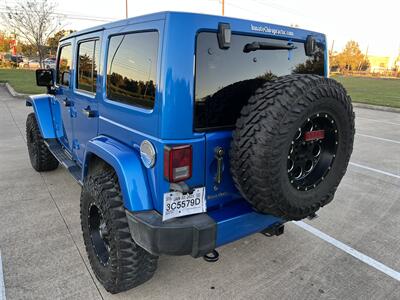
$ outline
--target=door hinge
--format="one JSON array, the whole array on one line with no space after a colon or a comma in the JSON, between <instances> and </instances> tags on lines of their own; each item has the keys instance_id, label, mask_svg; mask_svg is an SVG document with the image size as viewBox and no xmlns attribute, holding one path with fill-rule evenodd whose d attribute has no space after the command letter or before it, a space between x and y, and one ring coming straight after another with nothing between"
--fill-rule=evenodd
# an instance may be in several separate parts
<instances>
[{"instance_id":1,"label":"door hinge","mask_svg":"<svg viewBox=\"0 0 400 300\"><path fill-rule=\"evenodd\" d=\"M73 149L79 150L80 148L80 147L79 143L77 139L73 139L72 144Z\"/></svg>"},{"instance_id":2,"label":"door hinge","mask_svg":"<svg viewBox=\"0 0 400 300\"><path fill-rule=\"evenodd\" d=\"M70 107L70 114L71 118L76 118L77 116L77 112L75 108L74 107Z\"/></svg>"}]
</instances>

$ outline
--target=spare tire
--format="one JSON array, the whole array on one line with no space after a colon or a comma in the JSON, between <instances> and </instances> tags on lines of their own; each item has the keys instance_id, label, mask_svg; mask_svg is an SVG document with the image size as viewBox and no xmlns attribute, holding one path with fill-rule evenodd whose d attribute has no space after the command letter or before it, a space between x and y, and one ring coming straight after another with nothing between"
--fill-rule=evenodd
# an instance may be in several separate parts
<instances>
[{"instance_id":1,"label":"spare tire","mask_svg":"<svg viewBox=\"0 0 400 300\"><path fill-rule=\"evenodd\" d=\"M258 89L243 108L234 132L230 152L231 171L236 186L243 196L257 211L281 217L286 220L299 220L312 215L320 208L331 201L340 182L346 171L352 151L355 131L353 110L350 98L341 84L331 79L313 75L296 75L282 76L272 82L268 82Z\"/></svg>"}]
</instances>

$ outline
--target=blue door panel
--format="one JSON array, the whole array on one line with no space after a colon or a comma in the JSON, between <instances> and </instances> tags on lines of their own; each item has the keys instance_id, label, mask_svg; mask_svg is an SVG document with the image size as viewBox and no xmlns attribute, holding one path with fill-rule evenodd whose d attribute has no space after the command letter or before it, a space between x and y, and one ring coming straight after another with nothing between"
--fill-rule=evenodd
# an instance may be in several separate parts
<instances>
[{"instance_id":1,"label":"blue door panel","mask_svg":"<svg viewBox=\"0 0 400 300\"><path fill-rule=\"evenodd\" d=\"M74 104L75 114L73 119L74 133L73 137L75 146L74 151L74 156L78 164L82 165L86 150L88 141L98 135L98 101L101 94L101 81L100 77L102 66L101 60L102 56L100 50L96 53L100 55L99 60L100 64L96 66L98 76L96 80L96 91L91 92L80 89L77 84L78 70L78 66L79 44L86 42L91 42L96 41L96 47L101 47L103 31L99 31L94 33L89 34L76 38L74 54L74 60L75 76L73 82L73 94L72 99ZM87 113L91 111L95 115L90 117Z\"/></svg>"},{"instance_id":2,"label":"blue door panel","mask_svg":"<svg viewBox=\"0 0 400 300\"><path fill-rule=\"evenodd\" d=\"M54 109L59 112L60 116L60 121L58 125L60 127L59 132L60 134L62 131L62 135L60 135L60 141L66 149L72 151L73 145L73 126L71 117L73 114L73 107L66 107L63 101L69 101L72 95L70 89L66 87L60 86L57 91L55 98L57 102L54 105Z\"/></svg>"},{"instance_id":3,"label":"blue door panel","mask_svg":"<svg viewBox=\"0 0 400 300\"><path fill-rule=\"evenodd\" d=\"M65 104L72 100L72 88L71 86L74 75L74 70L72 66L69 72L69 86L59 85L55 85L55 98L56 102L53 103L52 108L55 116L60 116L59 118L54 120L54 126L58 128L59 140L64 147L66 149L70 152L72 152L73 146L73 126L71 117L73 117L74 113L74 107ZM59 49L65 46L71 45L73 54L74 43L74 39L71 39L66 42L60 44ZM74 62L72 58L71 67Z\"/></svg>"},{"instance_id":4,"label":"blue door panel","mask_svg":"<svg viewBox=\"0 0 400 300\"><path fill-rule=\"evenodd\" d=\"M97 112L98 108L98 103L95 97L91 95L86 95L82 93L75 91L73 98L74 103L74 107L76 111L76 116L73 120L74 128L74 136L73 136L75 143L74 155L79 164L82 164L88 141L93 138L97 136L98 126L98 117L88 117L85 111L91 110Z\"/></svg>"}]
</instances>

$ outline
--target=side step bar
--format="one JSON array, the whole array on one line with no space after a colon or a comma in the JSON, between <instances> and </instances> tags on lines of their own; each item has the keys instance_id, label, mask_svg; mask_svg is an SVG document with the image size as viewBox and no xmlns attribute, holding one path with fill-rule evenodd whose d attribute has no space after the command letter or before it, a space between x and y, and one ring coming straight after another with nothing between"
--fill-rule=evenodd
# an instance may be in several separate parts
<instances>
[{"instance_id":1,"label":"side step bar","mask_svg":"<svg viewBox=\"0 0 400 300\"><path fill-rule=\"evenodd\" d=\"M49 139L44 141L50 151L60 163L62 165L66 168L75 180L82 185L81 176L81 172L82 170L80 166L76 164L76 163L72 158L68 152L64 149L56 139Z\"/></svg>"}]
</instances>

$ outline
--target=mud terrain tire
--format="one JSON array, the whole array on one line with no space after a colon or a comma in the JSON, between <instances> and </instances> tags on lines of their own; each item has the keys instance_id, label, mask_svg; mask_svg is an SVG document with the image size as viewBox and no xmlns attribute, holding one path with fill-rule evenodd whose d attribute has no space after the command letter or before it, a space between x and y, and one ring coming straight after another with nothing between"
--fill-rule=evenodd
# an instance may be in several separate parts
<instances>
[{"instance_id":1,"label":"mud terrain tire","mask_svg":"<svg viewBox=\"0 0 400 300\"><path fill-rule=\"evenodd\" d=\"M145 282L151 278L156 270L157 266L158 257L152 255L139 246L132 240L123 203L122 196L116 173L111 167L106 166L89 175L85 180L81 195L81 223L84 242L90 263L95 275L107 291L114 294L131 289ZM97 227L104 233L100 234L96 229L96 225L103 225ZM93 218L101 216L99 220L100 224ZM108 244L101 244L105 240Z\"/></svg>"},{"instance_id":2,"label":"mud terrain tire","mask_svg":"<svg viewBox=\"0 0 400 300\"><path fill-rule=\"evenodd\" d=\"M317 210L331 201L340 182L346 171L352 151L355 130L354 125L354 115L350 98L341 84L334 80L314 75L299 75L295 74L281 77L271 82L264 83L249 100L248 104L243 107L234 132L230 153L231 172L236 186L247 201L259 212L270 214L289 220L299 220L314 214ZM313 170L326 170L315 175L312 170L308 175L299 166L301 176L289 177L292 161L293 144L298 144L299 153L306 152L303 148L307 147L308 143L326 143L330 145L328 151L324 150L324 144L317 146L321 152L331 158L325 166L316 162ZM312 140L310 133L302 129L311 119L327 125L324 139L318 140ZM315 180L307 179L307 175Z\"/></svg>"},{"instance_id":3,"label":"mud terrain tire","mask_svg":"<svg viewBox=\"0 0 400 300\"><path fill-rule=\"evenodd\" d=\"M53 155L48 149L41 134L36 118L35 113L30 113L27 118L26 125L26 131L27 145L30 159L32 167L38 172L55 170L58 167L59 163Z\"/></svg>"}]
</instances>

